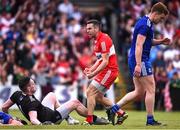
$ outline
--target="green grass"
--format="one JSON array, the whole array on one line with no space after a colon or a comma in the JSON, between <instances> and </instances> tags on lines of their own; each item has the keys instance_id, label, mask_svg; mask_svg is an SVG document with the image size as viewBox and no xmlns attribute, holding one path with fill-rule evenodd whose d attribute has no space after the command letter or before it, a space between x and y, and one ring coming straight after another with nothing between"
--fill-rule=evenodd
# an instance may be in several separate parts
<instances>
[{"instance_id":1,"label":"green grass","mask_svg":"<svg viewBox=\"0 0 180 130\"><path fill-rule=\"evenodd\" d=\"M129 115L128 119L121 125L118 125L114 126L110 124L108 125L100 125L102 126L94 125L90 126L76 125L67 125L66 121L64 121L59 125L38 126L29 125L25 126L0 126L0 129L9 129L7 130L14 129L22 130L27 129L35 130L44 129L57 129L64 130L62 129L74 130L72 129L80 130L78 129L84 130L88 129L95 130L103 130L101 129L110 130L133 130L155 130L153 129L160 130L180 130L180 112L155 112L155 115L156 119L162 122L167 124L167 126L145 126L146 117L146 113L141 111L127 111ZM19 111L15 110L9 112L13 115L24 119L25 119ZM81 121L81 123L83 122L85 118L81 117L74 112L70 115L77 119ZM101 116L106 116L105 112L103 111L96 111L95 114Z\"/></svg>"}]
</instances>

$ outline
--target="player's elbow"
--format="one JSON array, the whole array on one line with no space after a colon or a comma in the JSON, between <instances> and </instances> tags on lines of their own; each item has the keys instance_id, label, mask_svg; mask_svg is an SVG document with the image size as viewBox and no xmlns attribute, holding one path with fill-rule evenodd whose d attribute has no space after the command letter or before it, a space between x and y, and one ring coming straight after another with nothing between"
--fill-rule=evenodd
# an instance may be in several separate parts
<instances>
[{"instance_id":1,"label":"player's elbow","mask_svg":"<svg viewBox=\"0 0 180 130\"><path fill-rule=\"evenodd\" d=\"M8 110L10 108L4 105L2 107L2 111L6 113L8 113Z\"/></svg>"}]
</instances>

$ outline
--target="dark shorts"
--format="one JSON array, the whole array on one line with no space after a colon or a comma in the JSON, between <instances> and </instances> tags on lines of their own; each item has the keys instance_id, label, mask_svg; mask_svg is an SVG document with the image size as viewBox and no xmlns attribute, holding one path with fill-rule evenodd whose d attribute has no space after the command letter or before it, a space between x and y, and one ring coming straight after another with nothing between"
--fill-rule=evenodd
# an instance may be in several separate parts
<instances>
[{"instance_id":1,"label":"dark shorts","mask_svg":"<svg viewBox=\"0 0 180 130\"><path fill-rule=\"evenodd\" d=\"M38 118L41 122L50 121L53 123L54 123L58 122L62 120L62 116L61 115L58 111L54 110L51 110L51 109L47 107L43 107L43 109L41 109L41 112L39 112Z\"/></svg>"}]
</instances>

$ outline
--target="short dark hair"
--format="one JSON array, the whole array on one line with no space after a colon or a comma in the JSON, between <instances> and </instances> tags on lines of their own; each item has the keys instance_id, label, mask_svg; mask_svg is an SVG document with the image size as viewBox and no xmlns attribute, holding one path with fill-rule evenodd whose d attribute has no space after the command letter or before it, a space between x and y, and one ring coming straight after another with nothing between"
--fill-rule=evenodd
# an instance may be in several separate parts
<instances>
[{"instance_id":1,"label":"short dark hair","mask_svg":"<svg viewBox=\"0 0 180 130\"><path fill-rule=\"evenodd\" d=\"M157 2L159 3L154 4L151 9L151 12L159 12L157 13L168 15L169 13L169 12L166 5L165 5L161 2Z\"/></svg>"},{"instance_id":2,"label":"short dark hair","mask_svg":"<svg viewBox=\"0 0 180 130\"><path fill-rule=\"evenodd\" d=\"M24 92L25 91L28 84L31 78L29 77L23 77L19 80L19 84L18 82L20 90L22 90Z\"/></svg>"},{"instance_id":3,"label":"short dark hair","mask_svg":"<svg viewBox=\"0 0 180 130\"><path fill-rule=\"evenodd\" d=\"M102 26L100 21L99 21L95 19L90 19L92 20L88 20L86 23L86 26L88 24L92 24L97 27L99 27L99 29L101 29L101 25Z\"/></svg>"}]
</instances>

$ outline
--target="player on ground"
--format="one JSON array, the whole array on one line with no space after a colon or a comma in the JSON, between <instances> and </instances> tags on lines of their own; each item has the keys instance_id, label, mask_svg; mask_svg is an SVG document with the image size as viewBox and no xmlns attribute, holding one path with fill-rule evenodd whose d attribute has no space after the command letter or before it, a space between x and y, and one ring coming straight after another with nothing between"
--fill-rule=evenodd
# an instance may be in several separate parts
<instances>
[{"instance_id":1,"label":"player on ground","mask_svg":"<svg viewBox=\"0 0 180 130\"><path fill-rule=\"evenodd\" d=\"M35 98L34 94L36 91L36 86L34 82L31 78L27 77L23 77L19 82L19 87L21 91L17 91L13 93L11 97L3 104L2 109L3 111L7 113L9 108L14 104L16 104L19 108L23 115L34 125L39 125L43 123L48 121L53 123L58 124L62 122L63 120L67 118L70 113L74 110L76 110L79 115L86 117L87 115L87 108L77 100L68 101L62 105L60 105L54 93L50 92L42 101L42 103ZM95 116L93 116L96 117L94 121L96 124L98 119L101 120L98 122L103 124L105 122L100 122L103 121Z\"/></svg>"},{"instance_id":2,"label":"player on ground","mask_svg":"<svg viewBox=\"0 0 180 130\"><path fill-rule=\"evenodd\" d=\"M161 22L164 21L167 16L168 16L169 12L167 8L163 3L159 2L160 3L156 3L151 9L151 12L147 15L143 17L138 20L135 26L132 43L130 52L128 60L128 63L131 75L133 77L133 81L135 86L135 90L127 94L116 104L109 110L111 114L110 115L109 117L114 118L115 114L114 113L120 109L118 108L120 108L132 100L139 96L144 96L145 94L145 103L147 114L147 120L146 125L162 125L162 123L158 122L154 119L154 109L155 89L155 82L152 70L151 64L149 60L149 56L151 48L153 45L157 45L161 44L170 45L170 39L166 38L160 39L154 39L153 36L153 24L156 24Z\"/></svg>"},{"instance_id":3,"label":"player on ground","mask_svg":"<svg viewBox=\"0 0 180 130\"><path fill-rule=\"evenodd\" d=\"M17 126L25 124L28 124L24 121L19 119L17 119L6 113L2 112L0 112L0 125L12 125L16 126L17 124Z\"/></svg>"},{"instance_id":4,"label":"player on ground","mask_svg":"<svg viewBox=\"0 0 180 130\"><path fill-rule=\"evenodd\" d=\"M113 83L116 78L117 78L118 74L118 67L114 46L112 40L108 35L102 32L101 31L101 23L97 20L92 19L87 22L86 27L87 32L89 36L94 43L94 52L97 58L97 60L93 66L89 68L85 68L84 72L86 76L90 79L94 78L87 89L87 101L88 115L84 124L93 124L93 113L96 103L96 101L100 103L106 107L110 107L114 104L107 98L103 96ZM117 124L121 124L127 117L128 116L124 111L120 110L117 112L118 116L118 120Z\"/></svg>"}]
</instances>

